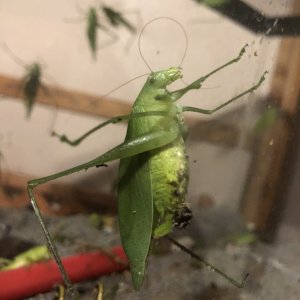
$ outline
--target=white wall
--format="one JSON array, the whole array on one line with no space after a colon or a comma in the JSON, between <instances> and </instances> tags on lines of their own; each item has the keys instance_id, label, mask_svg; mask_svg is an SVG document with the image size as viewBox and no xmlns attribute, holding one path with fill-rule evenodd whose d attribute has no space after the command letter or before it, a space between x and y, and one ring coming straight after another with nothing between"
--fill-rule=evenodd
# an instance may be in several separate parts
<instances>
[{"instance_id":1,"label":"white wall","mask_svg":"<svg viewBox=\"0 0 300 300\"><path fill-rule=\"evenodd\" d=\"M124 49L130 34L125 30L118 31L119 41L109 47L99 50L96 61L92 60L86 39L84 17L78 10L75 4L85 11L90 5L95 5L96 1L29 0L25 1L9 0L0 0L0 42L8 45L10 49L26 63L37 61L43 64L46 75L43 82L98 95L104 94L133 77L149 72L138 51L137 35L128 53ZM110 5L123 11L135 10L139 11L144 24L157 17L165 16L174 18L185 27L188 37L188 51L183 64L184 80L189 82L201 76L237 55L241 48L248 42L247 53L239 63L223 71L209 80L204 86L211 88L188 93L180 103L206 108L216 106L231 96L243 91L257 81L265 69L272 71L279 39L256 36L192 0L138 0L118 1L106 1ZM3 97L0 103L0 148L5 157L6 167L16 172L31 174L35 177L44 176L92 159L122 141L126 128L122 125L115 125L107 128L89 138L83 145L75 149L69 147L50 137L48 133L55 115L54 111L40 105L35 106L30 121L25 120L25 110L22 102ZM179 27L171 22L161 20L151 24L142 36L142 51L152 69L156 70L179 64L185 47L184 38ZM239 162L230 168L230 164L224 163L225 175L220 171L218 180L211 178L210 183L228 181L228 195L222 189L215 198L236 198L241 193L231 191L233 183L244 178L249 157L238 149L234 149L228 156L235 158L238 152L241 158ZM101 119L59 110L55 130L75 137L98 123ZM24 74L24 69L13 61L5 52L0 49L0 73L20 77ZM145 77L131 83L111 95L132 103L143 84ZM285 0L263 1L264 9L270 12L283 13L287 8ZM232 110L246 103L245 111L245 120L254 102L251 96L232 105L224 111ZM201 149L198 160L198 170L193 170L192 178L206 178L207 170L202 168L201 158L203 154ZM260 95L268 91L271 75L256 94ZM71 18L80 18L83 22L73 23L65 21ZM64 180L74 181L79 175L84 178L84 174L72 176ZM215 157L210 164L206 156L204 162L209 167L216 161ZM246 1L260 7L262 1ZM132 14L127 16L133 23L138 19ZM99 39L106 39L105 34L99 30ZM206 145L208 154L219 150L213 150ZM192 194L198 194L197 188ZM210 190L215 191L214 185ZM193 183L195 187L200 185Z\"/></svg>"}]
</instances>

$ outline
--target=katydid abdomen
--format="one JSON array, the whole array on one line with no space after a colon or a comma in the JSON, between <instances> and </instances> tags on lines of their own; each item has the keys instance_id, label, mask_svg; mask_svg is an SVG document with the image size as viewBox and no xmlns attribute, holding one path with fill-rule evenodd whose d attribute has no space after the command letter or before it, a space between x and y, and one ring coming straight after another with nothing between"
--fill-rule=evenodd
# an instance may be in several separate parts
<instances>
[{"instance_id":1,"label":"katydid abdomen","mask_svg":"<svg viewBox=\"0 0 300 300\"><path fill-rule=\"evenodd\" d=\"M187 192L188 180L188 161L183 140L180 135L175 141L168 145L150 152L150 172L152 181L153 191L154 214L153 235L154 238L162 237L171 231L174 223L174 217L177 213L184 206L185 198Z\"/></svg>"}]
</instances>

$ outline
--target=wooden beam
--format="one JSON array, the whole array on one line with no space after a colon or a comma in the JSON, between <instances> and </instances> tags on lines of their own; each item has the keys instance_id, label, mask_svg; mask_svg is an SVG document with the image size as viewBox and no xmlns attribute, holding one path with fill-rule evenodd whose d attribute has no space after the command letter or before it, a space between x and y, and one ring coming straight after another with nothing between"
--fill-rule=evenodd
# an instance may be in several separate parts
<instances>
[{"instance_id":1,"label":"wooden beam","mask_svg":"<svg viewBox=\"0 0 300 300\"><path fill-rule=\"evenodd\" d=\"M300 91L300 38L287 38L282 41L280 46L278 58L273 78L270 95L272 99L274 99L275 103L279 105L283 111L292 116L296 114L298 106ZM300 8L299 11L300 14Z\"/></svg>"},{"instance_id":2,"label":"wooden beam","mask_svg":"<svg viewBox=\"0 0 300 300\"><path fill-rule=\"evenodd\" d=\"M101 96L92 95L77 91L67 90L62 88L50 86L45 86L45 88L40 88L37 96L36 103L38 103L50 106L57 106L72 111L109 118L119 115L128 114L131 108L131 105L110 97L101 98ZM22 83L22 79L17 79L4 75L0 75L0 95L11 97L22 100L23 98Z\"/></svg>"},{"instance_id":3,"label":"wooden beam","mask_svg":"<svg viewBox=\"0 0 300 300\"><path fill-rule=\"evenodd\" d=\"M277 61L273 77L270 94L273 99L275 103L279 104L279 105L283 111L293 117L297 112L299 100L300 90L300 40L298 36L293 37L289 37L282 39L280 47L278 54ZM293 5L291 10L291 14L296 15L300 15L300 1L294 0Z\"/></svg>"},{"instance_id":4,"label":"wooden beam","mask_svg":"<svg viewBox=\"0 0 300 300\"><path fill-rule=\"evenodd\" d=\"M241 211L244 218L249 227L255 230L267 239L268 239L266 232L269 226L270 219L274 214L274 209L277 199L278 193L278 189L282 181L283 171L285 164L288 147L290 128L288 121L282 117L278 117L274 124L259 135L256 139L255 144L256 146L254 151L250 170L249 171L248 182L245 188Z\"/></svg>"},{"instance_id":5,"label":"wooden beam","mask_svg":"<svg viewBox=\"0 0 300 300\"><path fill-rule=\"evenodd\" d=\"M255 142L255 147L252 165L249 171L249 179L244 192L244 196L242 200L241 211L245 221L265 239L271 241L275 237L280 217L280 211L283 210L285 197L281 192L286 189L282 185L287 183L286 178L288 172L287 164L292 143L291 137L295 137L295 128L292 127L294 117L299 119L298 109L300 98L300 42L299 38L289 38L282 39L279 51L269 97L271 104L279 108L280 112L272 126L263 132L261 134ZM300 1L295 1L293 14L300 14Z\"/></svg>"}]
</instances>

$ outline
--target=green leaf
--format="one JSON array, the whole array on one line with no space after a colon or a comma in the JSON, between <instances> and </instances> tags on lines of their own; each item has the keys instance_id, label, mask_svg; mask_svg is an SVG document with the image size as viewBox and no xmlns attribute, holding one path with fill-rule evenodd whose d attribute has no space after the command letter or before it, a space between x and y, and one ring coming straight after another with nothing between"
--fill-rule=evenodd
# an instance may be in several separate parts
<instances>
[{"instance_id":1,"label":"green leaf","mask_svg":"<svg viewBox=\"0 0 300 300\"><path fill-rule=\"evenodd\" d=\"M144 276L146 259L148 255L151 241L153 218L153 197L149 161L149 154L146 152L133 157L127 158L120 161L118 192L118 211L120 232L123 246L129 261L132 276L133 286L135 290L139 290L142 284Z\"/></svg>"},{"instance_id":2,"label":"green leaf","mask_svg":"<svg viewBox=\"0 0 300 300\"><path fill-rule=\"evenodd\" d=\"M46 245L42 245L40 246L36 246L27 250L16 256L14 258L11 262L4 266L1 270L9 270L33 264L35 262L37 262L49 259L51 256L48 249Z\"/></svg>"},{"instance_id":3,"label":"green leaf","mask_svg":"<svg viewBox=\"0 0 300 300\"><path fill-rule=\"evenodd\" d=\"M207 5L214 7L220 7L227 4L231 2L233 0L195 0L200 3L205 3Z\"/></svg>"}]
</instances>

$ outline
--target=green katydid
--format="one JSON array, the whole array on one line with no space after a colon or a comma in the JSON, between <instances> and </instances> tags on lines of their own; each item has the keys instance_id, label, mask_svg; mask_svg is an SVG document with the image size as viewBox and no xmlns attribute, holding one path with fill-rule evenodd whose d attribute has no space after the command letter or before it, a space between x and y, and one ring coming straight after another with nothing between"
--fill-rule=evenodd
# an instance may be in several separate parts
<instances>
[{"instance_id":1,"label":"green katydid","mask_svg":"<svg viewBox=\"0 0 300 300\"><path fill-rule=\"evenodd\" d=\"M183 116L183 112L192 112L210 115L216 112L245 95L257 90L265 79L266 71L256 84L215 108L210 110L187 106L180 106L175 103L190 90L200 89L203 83L214 74L230 65L239 61L245 52L246 45L236 57L202 77L183 88L171 92L167 88L171 83L183 77L181 67L173 67L155 72L151 72L133 105L131 113L110 119L92 129L75 140L70 140L67 136L55 134L61 141L74 146L79 144L92 133L105 126L127 120L128 126L125 141L119 145L90 161L55 174L34 180L28 181L28 191L30 199L55 259L59 267L67 287L70 291L72 285L63 267L58 253L46 226L43 220L32 190L37 186L61 177L94 167L100 166L109 162L120 159L118 186L118 214L122 243L129 261L134 290L140 289L144 278L145 266L152 240L161 237L167 237L175 224L182 228L190 217L185 200L188 183L188 162L184 142L186 134L186 128ZM204 262L209 267L223 276L235 285L239 287L243 286L244 280L240 283L229 277L221 271ZM202 261L198 256L194 257ZM180 248L186 251L185 247Z\"/></svg>"},{"instance_id":2,"label":"green katydid","mask_svg":"<svg viewBox=\"0 0 300 300\"><path fill-rule=\"evenodd\" d=\"M43 87L41 80L42 74L42 67L40 63L34 62L30 64L26 64L19 58L4 44L1 44L2 47L15 62L25 68L25 74L22 80L22 90L26 108L26 118L30 118L33 107L34 106L39 89Z\"/></svg>"}]
</instances>

